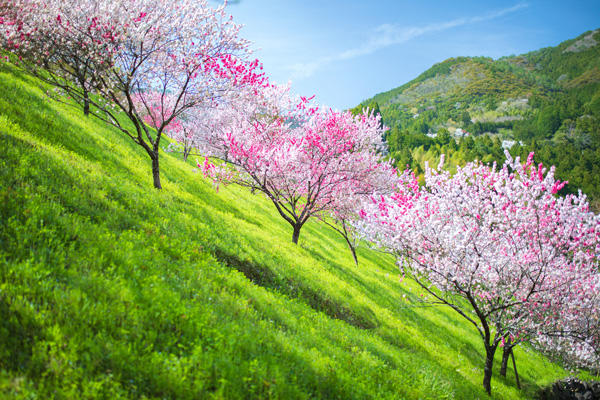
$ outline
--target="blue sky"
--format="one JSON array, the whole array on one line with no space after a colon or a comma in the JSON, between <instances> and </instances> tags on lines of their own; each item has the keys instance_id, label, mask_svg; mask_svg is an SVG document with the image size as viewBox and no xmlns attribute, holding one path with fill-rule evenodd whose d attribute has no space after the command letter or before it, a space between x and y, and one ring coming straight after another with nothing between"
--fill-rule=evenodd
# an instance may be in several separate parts
<instances>
[{"instance_id":1,"label":"blue sky","mask_svg":"<svg viewBox=\"0 0 600 400\"><path fill-rule=\"evenodd\" d=\"M414 78L435 63L456 56L486 56L496 58L556 45L589 30L600 28L600 1L463 1L441 1L269 0L242 0L229 4L228 9L236 22L244 25L242 36L252 41L256 57L263 62L265 70L272 80L281 83L291 81L295 91L302 95L317 95L318 102L339 109L349 108L374 95L401 85Z\"/></svg>"}]
</instances>

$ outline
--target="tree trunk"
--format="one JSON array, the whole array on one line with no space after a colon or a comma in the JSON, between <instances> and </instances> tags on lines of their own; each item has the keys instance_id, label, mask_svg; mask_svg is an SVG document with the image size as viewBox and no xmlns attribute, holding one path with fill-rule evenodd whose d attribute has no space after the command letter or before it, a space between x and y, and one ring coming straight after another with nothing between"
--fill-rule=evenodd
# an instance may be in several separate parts
<instances>
[{"instance_id":1,"label":"tree trunk","mask_svg":"<svg viewBox=\"0 0 600 400\"><path fill-rule=\"evenodd\" d=\"M521 389L520 382L517 369L516 367L516 363L514 355L514 347L509 338L506 343L503 349L503 354L501 367L500 372L500 376L506 377L507 367L509 357L512 358L513 365L513 369L515 374L516 384L517 388Z\"/></svg>"},{"instance_id":2,"label":"tree trunk","mask_svg":"<svg viewBox=\"0 0 600 400\"><path fill-rule=\"evenodd\" d=\"M512 351L512 347L510 352L513 364L514 374L515 372L516 384L518 389L521 389L520 381L519 376L517 370L516 363L513 350Z\"/></svg>"},{"instance_id":3,"label":"tree trunk","mask_svg":"<svg viewBox=\"0 0 600 400\"><path fill-rule=\"evenodd\" d=\"M84 85L83 93L84 97L84 99L83 112L85 116L88 116L90 112L90 106L89 95L87 90Z\"/></svg>"},{"instance_id":4,"label":"tree trunk","mask_svg":"<svg viewBox=\"0 0 600 400\"><path fill-rule=\"evenodd\" d=\"M358 266L358 261L355 248L351 245L349 245L351 251L355 264L355 266Z\"/></svg>"},{"instance_id":5,"label":"tree trunk","mask_svg":"<svg viewBox=\"0 0 600 400\"><path fill-rule=\"evenodd\" d=\"M484 375L483 384L484 388L489 395L491 395L491 381L493 368L493 364L494 356L496 349L496 345L492 346L486 345L486 357L484 371Z\"/></svg>"},{"instance_id":6,"label":"tree trunk","mask_svg":"<svg viewBox=\"0 0 600 400\"><path fill-rule=\"evenodd\" d=\"M499 372L501 376L506 377L507 366L509 358L512 352L512 348L509 343L508 341L504 346L503 350L502 361L501 365L500 372Z\"/></svg>"},{"instance_id":7,"label":"tree trunk","mask_svg":"<svg viewBox=\"0 0 600 400\"><path fill-rule=\"evenodd\" d=\"M160 180L159 159L158 154L155 154L152 158L152 170L154 183L154 187L157 189L162 189L161 183Z\"/></svg>"},{"instance_id":8,"label":"tree trunk","mask_svg":"<svg viewBox=\"0 0 600 400\"><path fill-rule=\"evenodd\" d=\"M294 225L293 235L292 237L292 241L294 244L298 244L299 235L300 233L301 225Z\"/></svg>"},{"instance_id":9,"label":"tree trunk","mask_svg":"<svg viewBox=\"0 0 600 400\"><path fill-rule=\"evenodd\" d=\"M331 226L343 236L347 243L352 254L355 264L355 266L358 266L358 261L355 247L352 242L350 238L350 235L346 226L346 224L345 220L342 220L341 225L342 223L342 230L339 229L332 225L329 226Z\"/></svg>"},{"instance_id":10,"label":"tree trunk","mask_svg":"<svg viewBox=\"0 0 600 400\"><path fill-rule=\"evenodd\" d=\"M349 239L347 235L344 235L344 237L348 245L351 252L356 266L358 266L358 262L355 248Z\"/></svg>"}]
</instances>

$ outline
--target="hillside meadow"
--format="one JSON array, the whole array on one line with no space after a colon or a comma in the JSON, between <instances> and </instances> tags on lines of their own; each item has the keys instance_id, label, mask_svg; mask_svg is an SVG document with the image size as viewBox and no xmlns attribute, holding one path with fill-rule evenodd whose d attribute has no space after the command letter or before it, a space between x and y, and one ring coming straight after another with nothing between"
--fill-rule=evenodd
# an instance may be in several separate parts
<instances>
[{"instance_id":1,"label":"hillside meadow","mask_svg":"<svg viewBox=\"0 0 600 400\"><path fill-rule=\"evenodd\" d=\"M153 190L149 159L129 138L69 105L56 103L45 96L37 81L16 68L2 62L0 76L0 397L8 399L132 398L163 399L253 399L464 399L489 398L482 387L484 353L478 333L451 310L420 303L421 294L414 283L402 279L392 257L363 247L358 250L360 265L356 267L342 237L324 225L311 220L302 231L299 246L291 243L291 229L267 199L236 186L217 189L194 168L194 156L185 164L177 154L161 153L163 191ZM523 390L516 390L512 365L505 380L494 370L491 396L495 399L530 399L545 385L570 373L525 346L515 350ZM496 368L502 354L497 352Z\"/></svg>"}]
</instances>

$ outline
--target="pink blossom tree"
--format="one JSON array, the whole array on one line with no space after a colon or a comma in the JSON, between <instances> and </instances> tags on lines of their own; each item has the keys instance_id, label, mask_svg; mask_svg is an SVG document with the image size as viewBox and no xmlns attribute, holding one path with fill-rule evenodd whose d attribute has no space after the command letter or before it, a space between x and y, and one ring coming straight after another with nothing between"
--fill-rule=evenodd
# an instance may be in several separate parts
<instances>
[{"instance_id":1,"label":"pink blossom tree","mask_svg":"<svg viewBox=\"0 0 600 400\"><path fill-rule=\"evenodd\" d=\"M368 200L368 193L344 196L336 199L336 204L329 212L317 214L317 217L325 224L332 228L344 238L352 255L355 265L358 266L358 258L356 253L356 249L362 239L361 232L354 227L354 222L360 218L358 213L361 208L361 204Z\"/></svg>"},{"instance_id":2,"label":"pink blossom tree","mask_svg":"<svg viewBox=\"0 0 600 400\"><path fill-rule=\"evenodd\" d=\"M202 144L198 142L198 136L194 133L203 128L202 121L197 117L200 115L191 111L183 114L177 119L176 123L170 125L167 134L170 138L175 140L175 142L170 143L167 151L174 152L182 154L183 161L186 161L190 155L201 155L198 151Z\"/></svg>"},{"instance_id":3,"label":"pink blossom tree","mask_svg":"<svg viewBox=\"0 0 600 400\"><path fill-rule=\"evenodd\" d=\"M151 160L154 186L160 189L159 148L162 135L167 126L187 110L196 107L214 105L237 93L240 87L261 84L265 79L258 61L246 62L249 55L248 42L238 37L240 27L234 23L224 10L225 5L215 9L211 8L206 0L176 0L169 2L158 0L125 0L109 2L97 0L74 1L10 0L22 18L18 29L28 34L11 34L12 49L20 55L27 58L28 65L38 65L52 77L52 83L86 109L86 104L90 104L94 110L93 115L116 127L146 151ZM158 102L165 103L151 128L145 124L141 115L152 115L151 107ZM84 66L84 80L77 72ZM124 123L121 114L127 118Z\"/></svg>"},{"instance_id":4,"label":"pink blossom tree","mask_svg":"<svg viewBox=\"0 0 600 400\"><path fill-rule=\"evenodd\" d=\"M299 102L295 102L288 89L274 86L241 103L238 109L221 110L216 116L219 123L213 124L217 128L207 140L207 154L227 161L219 166L207 159L200 167L217 182L232 182L262 192L272 201L282 218L293 227L292 241L297 244L301 229L310 217L333 210L339 196L352 195L363 191L362 182L366 174L378 168L376 147L381 144L381 131L378 118L365 114L354 118L349 112L320 111L310 106L309 99L301 98Z\"/></svg>"},{"instance_id":5,"label":"pink blossom tree","mask_svg":"<svg viewBox=\"0 0 600 400\"><path fill-rule=\"evenodd\" d=\"M306 120L306 114L309 109L314 113L315 108L310 109L308 99L292 96L290 86L267 84L259 88L253 87L248 87L238 92L237 96L229 102L220 104L215 107L196 110L194 117L197 122L197 128L193 133L195 142L200 153L212 158L221 160L227 163L230 162L231 141L233 133L247 140L253 135L263 134L267 137L272 137L279 132L296 128ZM227 171L221 178L228 176Z\"/></svg>"},{"instance_id":6,"label":"pink blossom tree","mask_svg":"<svg viewBox=\"0 0 600 400\"><path fill-rule=\"evenodd\" d=\"M125 31L121 28L127 24L130 15L119 11L119 2L70 1L18 0L1 0L0 5L0 25L3 29L0 39L1 47L14 53L26 62L19 64L25 69L44 81L56 87L58 92L69 93L74 85L81 96L84 114L88 116L90 109L89 98L100 70L104 71L111 65L113 56L118 49L118 40ZM109 15L114 18L109 21L103 15Z\"/></svg>"},{"instance_id":7,"label":"pink blossom tree","mask_svg":"<svg viewBox=\"0 0 600 400\"><path fill-rule=\"evenodd\" d=\"M483 387L490 394L493 362L497 347L510 336L519 340L530 338L529 333L542 330L545 325L553 326L572 293L580 291L598 274L598 261L600 226L598 217L589 211L584 195L560 197L555 196L564 184L554 179L554 167L546 172L542 165L534 166L532 154L524 165L507 155L507 161L501 169L475 162L458 169L454 177L444 170L427 168L425 188L417 189L411 181L408 189L397 195L376 199L361 212L366 217L362 227L372 240L397 255L400 266L438 303L449 306L474 326L481 336L485 350Z\"/></svg>"}]
</instances>

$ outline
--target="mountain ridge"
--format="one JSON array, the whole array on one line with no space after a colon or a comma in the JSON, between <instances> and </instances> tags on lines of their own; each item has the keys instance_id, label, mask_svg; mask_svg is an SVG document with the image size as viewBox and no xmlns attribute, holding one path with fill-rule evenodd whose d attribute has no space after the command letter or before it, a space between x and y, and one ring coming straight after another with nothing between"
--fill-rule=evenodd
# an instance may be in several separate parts
<instances>
[{"instance_id":1,"label":"mountain ridge","mask_svg":"<svg viewBox=\"0 0 600 400\"><path fill-rule=\"evenodd\" d=\"M454 57L435 64L416 78L396 88L380 93L364 101L352 110L358 110L368 106L380 110L383 121L390 129L386 137L390 153L397 166L408 165L418 172L422 171L426 161L434 161L442 153L447 153L452 167L475 159L503 164L505 148L514 156L525 156L532 150L545 165L556 165L558 177L571 182L565 192L574 192L580 188L595 201L600 197L600 168L600 70L600 29L594 29L552 47L547 47L519 55L512 55L495 59L484 57Z\"/></svg>"}]
</instances>

